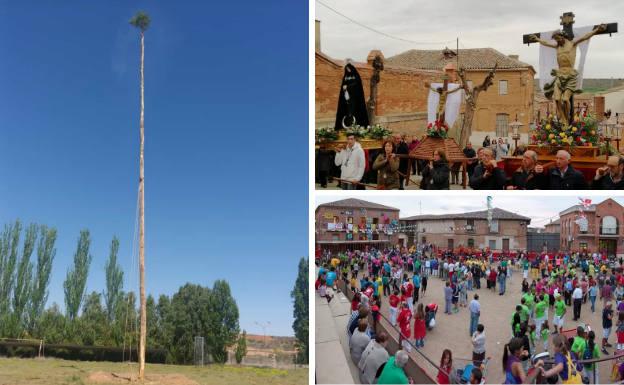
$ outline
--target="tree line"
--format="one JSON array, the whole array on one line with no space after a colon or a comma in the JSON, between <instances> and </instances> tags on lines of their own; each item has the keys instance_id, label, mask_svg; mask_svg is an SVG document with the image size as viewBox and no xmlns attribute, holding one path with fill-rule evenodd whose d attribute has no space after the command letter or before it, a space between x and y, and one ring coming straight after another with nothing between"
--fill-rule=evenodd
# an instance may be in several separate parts
<instances>
[{"instance_id":1,"label":"tree line","mask_svg":"<svg viewBox=\"0 0 624 385\"><path fill-rule=\"evenodd\" d=\"M93 257L90 251L91 238L89 230L81 230L73 260L63 283L65 308L63 312L55 302L46 309L51 272L56 253L57 229L43 225L31 224L25 227L18 220L5 226L0 238L0 337L44 339L47 344L73 344L91 346L134 347L135 352L138 341L138 311L136 294L123 288L123 270L117 261L119 241L115 236L111 241L108 258L105 264L106 284L103 292L86 292L88 274ZM216 362L222 363L227 361L227 348L235 343L239 334L239 311L227 280L216 280L211 288L189 283L182 286L173 296L160 295L157 301L151 294L147 299L147 347L167 350L167 363L188 364L193 362L193 337L205 336L206 353ZM240 352L247 350L241 347Z\"/></svg>"}]
</instances>

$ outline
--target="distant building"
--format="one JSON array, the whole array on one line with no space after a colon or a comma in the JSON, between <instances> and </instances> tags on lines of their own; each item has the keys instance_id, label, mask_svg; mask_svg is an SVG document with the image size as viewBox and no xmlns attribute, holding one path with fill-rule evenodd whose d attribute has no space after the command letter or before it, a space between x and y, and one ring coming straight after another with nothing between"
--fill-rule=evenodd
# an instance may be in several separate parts
<instances>
[{"instance_id":1,"label":"distant building","mask_svg":"<svg viewBox=\"0 0 624 385\"><path fill-rule=\"evenodd\" d=\"M545 232L550 233L560 233L560 219L556 219L558 220L552 221L544 226Z\"/></svg>"},{"instance_id":2,"label":"distant building","mask_svg":"<svg viewBox=\"0 0 624 385\"><path fill-rule=\"evenodd\" d=\"M610 198L598 204L593 204L582 210L585 220L580 216L582 205L576 205L560 212L560 241L561 249L569 251L579 251L586 250L590 252L605 252L609 255L619 255L624 254L623 238L624 234L624 207Z\"/></svg>"},{"instance_id":3,"label":"distant building","mask_svg":"<svg viewBox=\"0 0 624 385\"><path fill-rule=\"evenodd\" d=\"M624 85L620 85L620 86L612 88L598 94L604 97L605 101L605 110L611 110L613 114L617 113L624 114ZM624 117L620 117L620 122L624 121Z\"/></svg>"},{"instance_id":4,"label":"distant building","mask_svg":"<svg viewBox=\"0 0 624 385\"><path fill-rule=\"evenodd\" d=\"M411 229L403 234L400 238L405 238L408 245L419 243L430 243L444 249L451 249L462 247L481 249L488 248L493 251L525 250L527 246L527 228L532 219L495 207L492 211L492 222L488 224L488 210L463 213L439 215L418 215L400 219L401 225Z\"/></svg>"},{"instance_id":5,"label":"distant building","mask_svg":"<svg viewBox=\"0 0 624 385\"><path fill-rule=\"evenodd\" d=\"M392 66L415 70L441 70L449 63L456 64L458 69L465 68L467 81L470 87L480 85L494 65L498 63L498 68L491 87L485 92L479 94L477 109L474 116L471 140L478 147L486 136L508 138L511 143L511 130L509 123L517 118L523 125L520 129L522 143L527 141L529 125L533 120L534 114L534 79L535 71L532 66L519 60L519 55L506 55L492 48L459 49L458 51L446 48L442 50L410 50L386 59L386 63ZM464 102L461 112L466 108ZM460 126L462 119L458 119Z\"/></svg>"},{"instance_id":6,"label":"distant building","mask_svg":"<svg viewBox=\"0 0 624 385\"><path fill-rule=\"evenodd\" d=\"M527 252L543 253L541 252L550 253L556 253L559 251L560 241L560 236L559 232L548 231L546 228L528 228L527 235Z\"/></svg>"},{"instance_id":7,"label":"distant building","mask_svg":"<svg viewBox=\"0 0 624 385\"><path fill-rule=\"evenodd\" d=\"M367 247L373 247L379 249L396 245L398 240L397 233L394 229L399 223L399 209L358 199L351 198L318 205L315 211L315 241L316 249L329 250L333 252L349 250L363 250Z\"/></svg>"}]
</instances>

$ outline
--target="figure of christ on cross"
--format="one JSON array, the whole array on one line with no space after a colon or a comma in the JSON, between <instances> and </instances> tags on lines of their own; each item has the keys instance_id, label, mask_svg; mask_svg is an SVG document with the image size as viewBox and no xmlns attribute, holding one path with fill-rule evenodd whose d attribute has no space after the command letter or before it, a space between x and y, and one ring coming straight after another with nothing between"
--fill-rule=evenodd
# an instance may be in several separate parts
<instances>
[{"instance_id":1,"label":"figure of christ on cross","mask_svg":"<svg viewBox=\"0 0 624 385\"><path fill-rule=\"evenodd\" d=\"M427 88L434 92L439 93L439 100L437 105L436 116L436 120L444 124L445 123L445 111L446 103L448 95L463 89L459 87L451 91L448 91L448 81L449 80L445 79L442 87L433 88L429 82L425 82L425 88Z\"/></svg>"},{"instance_id":2,"label":"figure of christ on cross","mask_svg":"<svg viewBox=\"0 0 624 385\"><path fill-rule=\"evenodd\" d=\"M606 31L606 24L601 24L585 35L576 40L572 40L569 36L569 32L565 30L555 32L552 36L556 43L554 44L539 38L535 35L530 35L530 41L539 43L543 45L557 50L557 57L558 69L553 69L551 74L554 78L552 82L544 86L544 92L547 99L555 101L558 118L565 125L569 125L571 113L573 108L571 100L573 94L582 92L576 89L577 85L578 72L575 68L577 46L597 34Z\"/></svg>"}]
</instances>

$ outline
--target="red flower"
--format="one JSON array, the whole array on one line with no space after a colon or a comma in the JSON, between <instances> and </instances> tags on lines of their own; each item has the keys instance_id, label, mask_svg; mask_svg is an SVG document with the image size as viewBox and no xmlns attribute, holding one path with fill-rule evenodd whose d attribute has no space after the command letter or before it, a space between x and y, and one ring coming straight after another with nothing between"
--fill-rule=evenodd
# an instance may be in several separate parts
<instances>
[{"instance_id":1,"label":"red flower","mask_svg":"<svg viewBox=\"0 0 624 385\"><path fill-rule=\"evenodd\" d=\"M432 123L429 123L427 126L428 129L431 129L432 127Z\"/></svg>"},{"instance_id":2,"label":"red flower","mask_svg":"<svg viewBox=\"0 0 624 385\"><path fill-rule=\"evenodd\" d=\"M576 142L581 142L581 138L580 137L576 137Z\"/></svg>"},{"instance_id":3,"label":"red flower","mask_svg":"<svg viewBox=\"0 0 624 385\"><path fill-rule=\"evenodd\" d=\"M587 137L587 132L583 130L581 133L581 136L585 137L586 135Z\"/></svg>"}]
</instances>

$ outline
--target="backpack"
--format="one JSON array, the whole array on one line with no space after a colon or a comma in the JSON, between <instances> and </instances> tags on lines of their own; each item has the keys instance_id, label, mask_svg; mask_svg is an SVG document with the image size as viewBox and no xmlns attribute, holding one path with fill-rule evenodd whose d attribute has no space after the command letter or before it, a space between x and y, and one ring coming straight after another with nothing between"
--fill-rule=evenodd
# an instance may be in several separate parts
<instances>
[{"instance_id":1,"label":"backpack","mask_svg":"<svg viewBox=\"0 0 624 385\"><path fill-rule=\"evenodd\" d=\"M564 381L565 380L562 380L562 384L580 384L582 383L582 379L580 374L572 360L569 351L566 356L568 369L568 379Z\"/></svg>"}]
</instances>

